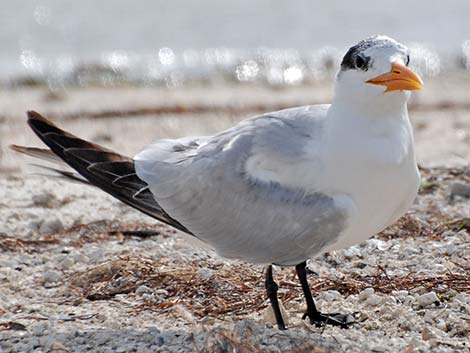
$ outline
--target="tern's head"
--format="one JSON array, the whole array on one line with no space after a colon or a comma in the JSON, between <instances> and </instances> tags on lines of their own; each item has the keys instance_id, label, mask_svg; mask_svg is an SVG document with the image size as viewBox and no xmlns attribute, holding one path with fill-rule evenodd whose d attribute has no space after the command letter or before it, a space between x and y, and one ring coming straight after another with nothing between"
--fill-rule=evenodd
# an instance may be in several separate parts
<instances>
[{"instance_id":1,"label":"tern's head","mask_svg":"<svg viewBox=\"0 0 470 353\"><path fill-rule=\"evenodd\" d=\"M423 84L419 76L408 67L410 55L407 47L386 36L376 36L363 40L350 48L343 58L337 78L336 89L336 96L341 96L341 100L346 100L358 105L393 105L406 103L410 91L420 89Z\"/></svg>"}]
</instances>

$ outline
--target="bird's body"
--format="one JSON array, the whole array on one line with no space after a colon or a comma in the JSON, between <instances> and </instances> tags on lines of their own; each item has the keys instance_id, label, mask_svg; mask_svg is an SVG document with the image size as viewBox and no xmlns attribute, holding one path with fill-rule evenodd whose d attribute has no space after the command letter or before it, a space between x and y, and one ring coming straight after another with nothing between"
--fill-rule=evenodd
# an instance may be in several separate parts
<instances>
[{"instance_id":1,"label":"bird's body","mask_svg":"<svg viewBox=\"0 0 470 353\"><path fill-rule=\"evenodd\" d=\"M338 75L332 104L301 107L266 114L245 121L230 129L212 136L158 141L131 159L65 132L35 112L28 112L30 126L51 150L45 150L15 146L16 150L42 159L64 161L79 174L54 168L61 176L96 186L131 206L175 228L192 235L213 246L220 255L256 263L268 264L265 284L280 330L285 328L277 297L277 286L272 277L272 264L295 265L307 303L307 315L312 323L332 324L347 327L350 323L346 315L337 314L325 315L316 309L307 281L306 260L325 251L347 247L361 242L393 223L409 208L418 191L419 176L414 153L413 136L406 105L410 90L421 89L421 79L408 67L409 57L407 48L386 36L374 36L351 47L344 57Z\"/></svg>"},{"instance_id":2,"label":"bird's body","mask_svg":"<svg viewBox=\"0 0 470 353\"><path fill-rule=\"evenodd\" d=\"M363 241L392 223L404 213L416 196L419 180L414 154L412 131L405 109L402 119L381 119L371 123L356 117L345 120L342 112L337 112L334 105L314 105L284 110L249 119L230 129L214 136L160 141L148 147L134 158L137 175L148 184L155 198L167 213L191 230L194 235L214 247L221 256L265 264L294 265L325 251L349 246Z\"/></svg>"}]
</instances>

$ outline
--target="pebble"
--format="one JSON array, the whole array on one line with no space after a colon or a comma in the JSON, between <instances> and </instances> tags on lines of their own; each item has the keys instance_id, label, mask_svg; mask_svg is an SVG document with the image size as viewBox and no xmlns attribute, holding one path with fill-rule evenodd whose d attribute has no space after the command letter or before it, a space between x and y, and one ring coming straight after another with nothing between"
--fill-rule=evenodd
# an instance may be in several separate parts
<instances>
[{"instance_id":1,"label":"pebble","mask_svg":"<svg viewBox=\"0 0 470 353\"><path fill-rule=\"evenodd\" d=\"M450 189L450 196L451 200L456 196L460 196L464 198L470 198L470 184L464 184L459 182L455 182L451 184Z\"/></svg>"},{"instance_id":2,"label":"pebble","mask_svg":"<svg viewBox=\"0 0 470 353\"><path fill-rule=\"evenodd\" d=\"M59 281L62 277L62 274L54 270L47 270L43 275L43 285L55 283Z\"/></svg>"},{"instance_id":3,"label":"pebble","mask_svg":"<svg viewBox=\"0 0 470 353\"><path fill-rule=\"evenodd\" d=\"M431 310L427 310L425 313L423 318L425 322L430 323L430 324L434 323L435 319L435 313Z\"/></svg>"},{"instance_id":4,"label":"pebble","mask_svg":"<svg viewBox=\"0 0 470 353\"><path fill-rule=\"evenodd\" d=\"M347 258L360 257L362 257L362 254L360 250L357 246L352 246L352 247L345 249L342 250L342 254Z\"/></svg>"},{"instance_id":5,"label":"pebble","mask_svg":"<svg viewBox=\"0 0 470 353\"><path fill-rule=\"evenodd\" d=\"M55 216L54 217L47 220L42 223L39 228L39 232L42 234L52 234L57 233L63 230L64 228L63 224L59 218Z\"/></svg>"},{"instance_id":6,"label":"pebble","mask_svg":"<svg viewBox=\"0 0 470 353\"><path fill-rule=\"evenodd\" d=\"M104 250L100 248L96 248L89 253L87 255L90 260L96 262L101 261L101 260L104 256Z\"/></svg>"},{"instance_id":7,"label":"pebble","mask_svg":"<svg viewBox=\"0 0 470 353\"><path fill-rule=\"evenodd\" d=\"M440 303L440 301L435 292L433 291L418 296L416 299L419 305L424 308L425 307L429 305L438 302L436 303Z\"/></svg>"},{"instance_id":8,"label":"pebble","mask_svg":"<svg viewBox=\"0 0 470 353\"><path fill-rule=\"evenodd\" d=\"M374 294L370 294L365 301L365 304L371 306L376 306L382 303L382 297L378 295Z\"/></svg>"},{"instance_id":9,"label":"pebble","mask_svg":"<svg viewBox=\"0 0 470 353\"><path fill-rule=\"evenodd\" d=\"M198 273L201 278L201 279L208 280L213 274L213 270L206 268L200 268L198 271Z\"/></svg>"},{"instance_id":10,"label":"pebble","mask_svg":"<svg viewBox=\"0 0 470 353\"><path fill-rule=\"evenodd\" d=\"M447 245L446 246L446 252L449 256L450 255L454 254L457 250L457 248L455 244L451 243Z\"/></svg>"},{"instance_id":11,"label":"pebble","mask_svg":"<svg viewBox=\"0 0 470 353\"><path fill-rule=\"evenodd\" d=\"M399 290L395 291L392 291L392 295L399 298L402 298L408 295L408 291L406 290Z\"/></svg>"},{"instance_id":12,"label":"pebble","mask_svg":"<svg viewBox=\"0 0 470 353\"><path fill-rule=\"evenodd\" d=\"M429 328L425 327L422 331L421 333L423 340L427 341L433 338L435 338L435 336Z\"/></svg>"},{"instance_id":13,"label":"pebble","mask_svg":"<svg viewBox=\"0 0 470 353\"><path fill-rule=\"evenodd\" d=\"M99 332L95 338L97 346L98 345L104 345L108 343L111 339L111 338L108 334Z\"/></svg>"},{"instance_id":14,"label":"pebble","mask_svg":"<svg viewBox=\"0 0 470 353\"><path fill-rule=\"evenodd\" d=\"M38 193L33 194L32 199L34 205L36 206L48 208L53 208L57 207L61 204L60 203L52 192L45 191L44 192Z\"/></svg>"},{"instance_id":15,"label":"pebble","mask_svg":"<svg viewBox=\"0 0 470 353\"><path fill-rule=\"evenodd\" d=\"M87 263L90 261L89 257L81 253L74 253L76 254L71 254L70 257L75 263Z\"/></svg>"},{"instance_id":16,"label":"pebble","mask_svg":"<svg viewBox=\"0 0 470 353\"><path fill-rule=\"evenodd\" d=\"M443 331L447 331L447 325L445 321L441 319L439 320L438 320L435 326L437 328Z\"/></svg>"},{"instance_id":17,"label":"pebble","mask_svg":"<svg viewBox=\"0 0 470 353\"><path fill-rule=\"evenodd\" d=\"M59 264L60 268L67 270L73 267L75 263L74 259L72 257L66 256Z\"/></svg>"},{"instance_id":18,"label":"pebble","mask_svg":"<svg viewBox=\"0 0 470 353\"><path fill-rule=\"evenodd\" d=\"M403 304L408 305L412 305L414 303L415 299L416 298L411 295L408 295L403 298Z\"/></svg>"},{"instance_id":19,"label":"pebble","mask_svg":"<svg viewBox=\"0 0 470 353\"><path fill-rule=\"evenodd\" d=\"M51 344L48 353L69 353L69 351L62 343L58 342L55 342Z\"/></svg>"},{"instance_id":20,"label":"pebble","mask_svg":"<svg viewBox=\"0 0 470 353\"><path fill-rule=\"evenodd\" d=\"M145 285L141 285L136 289L135 293L140 296L144 294L151 294L155 291L153 289Z\"/></svg>"},{"instance_id":21,"label":"pebble","mask_svg":"<svg viewBox=\"0 0 470 353\"><path fill-rule=\"evenodd\" d=\"M42 222L39 220L33 220L28 223L27 227L31 232L35 233L39 231L40 226Z\"/></svg>"},{"instance_id":22,"label":"pebble","mask_svg":"<svg viewBox=\"0 0 470 353\"><path fill-rule=\"evenodd\" d=\"M15 268L19 265L18 264L16 261L7 259L3 259L5 260L0 260L0 268L4 268L6 267L14 269Z\"/></svg>"},{"instance_id":23,"label":"pebble","mask_svg":"<svg viewBox=\"0 0 470 353\"><path fill-rule=\"evenodd\" d=\"M166 290L161 288L159 289L154 290L155 295L159 297L160 298L165 298L169 296L169 292Z\"/></svg>"},{"instance_id":24,"label":"pebble","mask_svg":"<svg viewBox=\"0 0 470 353\"><path fill-rule=\"evenodd\" d=\"M33 330L33 335L37 336L41 336L45 334L49 327L49 325L47 321L43 321L36 325Z\"/></svg>"},{"instance_id":25,"label":"pebble","mask_svg":"<svg viewBox=\"0 0 470 353\"><path fill-rule=\"evenodd\" d=\"M365 300L375 292L373 288L370 287L363 290L358 294L358 298L360 301L364 301Z\"/></svg>"},{"instance_id":26,"label":"pebble","mask_svg":"<svg viewBox=\"0 0 470 353\"><path fill-rule=\"evenodd\" d=\"M327 302L330 302L334 300L339 299L342 297L340 293L341 292L339 292L335 290L330 290L326 291L319 293L319 297L323 300Z\"/></svg>"}]
</instances>

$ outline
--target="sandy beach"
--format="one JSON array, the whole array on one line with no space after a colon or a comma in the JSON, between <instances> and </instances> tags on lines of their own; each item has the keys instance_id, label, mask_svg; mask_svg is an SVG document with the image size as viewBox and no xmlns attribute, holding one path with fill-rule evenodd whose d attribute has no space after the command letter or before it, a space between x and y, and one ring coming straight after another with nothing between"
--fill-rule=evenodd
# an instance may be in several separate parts
<instances>
[{"instance_id":1,"label":"sandy beach","mask_svg":"<svg viewBox=\"0 0 470 353\"><path fill-rule=\"evenodd\" d=\"M308 262L312 273L309 278L318 305L323 311L356 313L358 323L348 330L331 327L315 328L301 320L304 303L292 268L275 269L281 288L280 295L288 317L290 330L283 332L276 330L264 292L262 267L218 258L210 249L122 204L96 189L37 175L28 164L35 161L8 150L8 144L42 146L25 123L25 110L37 110L74 134L131 156L155 139L210 134L222 130L245 118L269 111L293 106L330 102L333 88L329 81L275 89L256 84L190 86L174 88L142 87L76 87L55 91L42 87L0 88L0 352L9 352L299 352L463 352L469 349L470 313L470 174L466 168L470 159L470 77L460 73L426 80L426 89L413 96L410 102L410 115L414 128L418 162L422 169L423 180L420 194L412 208L398 223L361 245L323 255Z\"/></svg>"}]
</instances>

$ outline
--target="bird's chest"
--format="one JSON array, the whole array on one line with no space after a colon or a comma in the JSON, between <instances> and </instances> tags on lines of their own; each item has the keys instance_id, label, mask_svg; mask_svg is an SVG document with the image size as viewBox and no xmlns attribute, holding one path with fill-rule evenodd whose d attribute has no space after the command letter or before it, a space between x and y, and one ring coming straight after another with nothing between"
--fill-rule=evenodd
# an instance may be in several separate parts
<instances>
[{"instance_id":1,"label":"bird's chest","mask_svg":"<svg viewBox=\"0 0 470 353\"><path fill-rule=\"evenodd\" d=\"M411 130L408 126L396 129L393 133L381 135L372 135L356 138L352 138L345 145L349 146L340 151L330 160L335 161L328 167L335 171L328 174L336 176L334 192L343 193L349 195L356 206L351 218L351 225L349 231L356 239L360 237L364 240L380 231L398 219L409 207L415 198L419 184L419 174L415 160Z\"/></svg>"}]
</instances>

